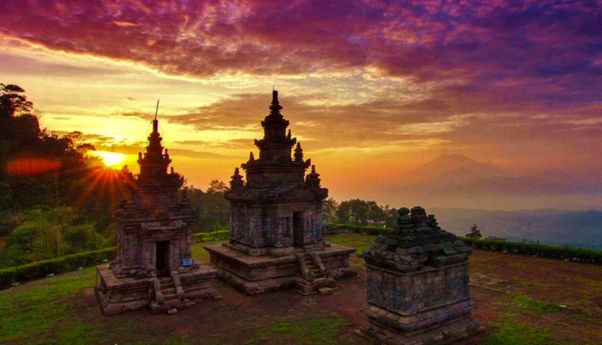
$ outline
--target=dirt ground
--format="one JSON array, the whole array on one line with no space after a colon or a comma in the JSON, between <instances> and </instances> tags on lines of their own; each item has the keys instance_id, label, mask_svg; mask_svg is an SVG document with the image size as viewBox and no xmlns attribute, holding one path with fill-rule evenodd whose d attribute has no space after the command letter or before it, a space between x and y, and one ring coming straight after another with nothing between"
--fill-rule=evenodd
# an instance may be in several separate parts
<instances>
[{"instance_id":1,"label":"dirt ground","mask_svg":"<svg viewBox=\"0 0 602 345\"><path fill-rule=\"evenodd\" d=\"M361 309L366 296L365 273L362 260L355 256L353 263L358 266L359 277L340 282L338 291L330 296L303 296L291 291L279 291L256 296L247 296L217 280L214 284L224 299L201 301L192 307L172 315L152 315L146 310L109 317L101 315L90 284L86 285L67 300L73 307L58 315L62 321L41 330L5 338L13 343L33 344L53 343L142 344L284 344L371 344L355 334L356 329L368 322ZM471 258L471 293L478 306L473 317L483 325L483 332L462 344L546 344L602 344L602 266L476 250ZM343 244L357 241L358 247L373 238L359 235L338 235L330 240ZM87 274L92 278L93 271L71 273L63 276ZM206 254L197 248L198 258L206 260ZM0 291L0 317L3 311L2 296ZM10 307L4 309L8 316L13 317Z\"/></svg>"}]
</instances>

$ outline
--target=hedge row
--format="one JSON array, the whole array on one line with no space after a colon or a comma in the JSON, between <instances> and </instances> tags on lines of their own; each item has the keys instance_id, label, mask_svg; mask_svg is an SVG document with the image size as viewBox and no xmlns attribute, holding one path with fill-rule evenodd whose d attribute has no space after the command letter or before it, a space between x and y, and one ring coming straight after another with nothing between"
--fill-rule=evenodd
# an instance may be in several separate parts
<instances>
[{"instance_id":1,"label":"hedge row","mask_svg":"<svg viewBox=\"0 0 602 345\"><path fill-rule=\"evenodd\" d=\"M546 245L542 244L515 242L498 240L462 238L463 241L474 248L521 254L532 255L543 257L583 262L588 262L602 264L602 250L590 249L574 247L566 247Z\"/></svg>"},{"instance_id":2,"label":"hedge row","mask_svg":"<svg viewBox=\"0 0 602 345\"><path fill-rule=\"evenodd\" d=\"M78 268L98 264L105 260L109 260L115 257L116 247L111 247L93 251L82 252L52 259L34 262L19 266L8 268L0 269L0 288L4 288L17 281L23 281L36 279L45 277L49 274L56 274L74 270Z\"/></svg>"},{"instance_id":3,"label":"hedge row","mask_svg":"<svg viewBox=\"0 0 602 345\"><path fill-rule=\"evenodd\" d=\"M230 234L229 230L218 230L220 231L206 232L194 233L193 236L193 241L194 243L203 242L216 241L225 240L229 238L229 234Z\"/></svg>"},{"instance_id":4,"label":"hedge row","mask_svg":"<svg viewBox=\"0 0 602 345\"><path fill-rule=\"evenodd\" d=\"M82 252L52 259L34 262L15 267L0 269L0 289L8 287L14 282L26 281L45 277L49 274L57 274L75 270L80 267L85 267L99 264L106 260L111 260L115 258L116 252L116 247L111 247L93 251ZM229 231L225 230L219 231L197 233L193 234L193 242L199 242L215 241L227 239L229 235Z\"/></svg>"},{"instance_id":5,"label":"hedge row","mask_svg":"<svg viewBox=\"0 0 602 345\"><path fill-rule=\"evenodd\" d=\"M512 253L529 255L582 262L602 263L602 250L588 249L584 248L555 246L532 243L515 242L502 240L474 239L462 237L461 239L473 248L488 250L502 251ZM324 226L324 233L331 234L349 232L367 235L381 235L389 233L393 229L381 227L350 224L328 224Z\"/></svg>"},{"instance_id":6,"label":"hedge row","mask_svg":"<svg viewBox=\"0 0 602 345\"><path fill-rule=\"evenodd\" d=\"M368 226L353 224L328 224L324 226L324 234L333 234L345 232L349 232L362 234L367 235L383 235L388 233L392 231L392 229L383 227L373 226Z\"/></svg>"}]
</instances>

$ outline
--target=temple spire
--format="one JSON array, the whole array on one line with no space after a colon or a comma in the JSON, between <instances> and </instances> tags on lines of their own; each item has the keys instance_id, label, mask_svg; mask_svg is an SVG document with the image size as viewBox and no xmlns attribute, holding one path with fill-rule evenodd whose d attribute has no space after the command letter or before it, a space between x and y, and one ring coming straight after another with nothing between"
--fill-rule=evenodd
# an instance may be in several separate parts
<instances>
[{"instance_id":1,"label":"temple spire","mask_svg":"<svg viewBox=\"0 0 602 345\"><path fill-rule=\"evenodd\" d=\"M138 162L140 164L142 176L151 176L166 175L169 164L171 160L167 149L164 149L161 143L162 139L158 129L158 117L159 99L157 102L154 118L152 122L153 130L148 137L148 144L144 155L140 154L139 153Z\"/></svg>"},{"instance_id":2,"label":"temple spire","mask_svg":"<svg viewBox=\"0 0 602 345\"><path fill-rule=\"evenodd\" d=\"M259 161L290 161L293 149L297 139L292 137L290 130L287 132L289 121L284 118L280 111L283 107L279 104L278 93L277 89L272 91L272 101L269 107L270 112L261 123L264 130L264 138L255 141L255 145L259 148Z\"/></svg>"},{"instance_id":3,"label":"temple spire","mask_svg":"<svg viewBox=\"0 0 602 345\"><path fill-rule=\"evenodd\" d=\"M320 176L316 171L315 165L311 165L311 173L306 176L306 180L305 182L307 187L311 189L319 189L321 181Z\"/></svg>"},{"instance_id":4,"label":"temple spire","mask_svg":"<svg viewBox=\"0 0 602 345\"><path fill-rule=\"evenodd\" d=\"M159 98L157 101L156 107L156 111L154 116L153 125L153 132L158 132L158 118L157 120L159 104Z\"/></svg>"},{"instance_id":5,"label":"temple spire","mask_svg":"<svg viewBox=\"0 0 602 345\"><path fill-rule=\"evenodd\" d=\"M230 190L234 192L239 192L243 190L244 186L244 182L242 176L240 175L239 168L235 168L234 173L235 174L231 176L230 186Z\"/></svg>"},{"instance_id":6,"label":"temple spire","mask_svg":"<svg viewBox=\"0 0 602 345\"><path fill-rule=\"evenodd\" d=\"M297 143L296 148L295 146L294 157L296 162L303 162L303 151L300 143Z\"/></svg>"},{"instance_id":7,"label":"temple spire","mask_svg":"<svg viewBox=\"0 0 602 345\"><path fill-rule=\"evenodd\" d=\"M272 95L272 102L269 108L271 110L271 114L279 114L281 109L283 108L279 103L278 96L278 92L277 90L273 90Z\"/></svg>"},{"instance_id":8,"label":"temple spire","mask_svg":"<svg viewBox=\"0 0 602 345\"><path fill-rule=\"evenodd\" d=\"M159 105L160 99L158 99L157 102L155 115L154 119L156 120L157 118Z\"/></svg>"}]
</instances>

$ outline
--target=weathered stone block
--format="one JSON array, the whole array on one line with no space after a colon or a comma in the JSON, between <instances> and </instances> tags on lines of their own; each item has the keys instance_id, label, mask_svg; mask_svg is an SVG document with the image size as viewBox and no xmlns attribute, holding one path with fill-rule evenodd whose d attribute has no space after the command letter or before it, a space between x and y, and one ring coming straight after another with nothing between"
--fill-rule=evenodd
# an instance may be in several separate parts
<instances>
[{"instance_id":1,"label":"weathered stone block","mask_svg":"<svg viewBox=\"0 0 602 345\"><path fill-rule=\"evenodd\" d=\"M246 184L237 167L230 182L231 190L224 195L231 205L231 240L222 247L208 246L212 264L218 269L219 277L249 294L261 293L267 290L295 286L300 293L315 293L324 281L331 283L336 279L356 274L347 259L354 249L337 246L331 247L322 241L322 204L329 191L320 185L320 176L309 160L304 160L302 147L287 129L289 123L282 115L277 91L274 91L269 115L261 122L264 132L264 138L254 142L259 149L259 160L251 153L249 159L242 166L246 173ZM311 172L306 175L306 171L311 165Z\"/></svg>"},{"instance_id":2,"label":"weathered stone block","mask_svg":"<svg viewBox=\"0 0 602 345\"><path fill-rule=\"evenodd\" d=\"M468 269L468 256L472 250L453 235L440 229L437 225L434 215L427 217L424 209L415 206L410 217L408 209L403 208L399 210L398 228L389 235L379 237L365 252L368 286L365 312L371 324L361 329L361 334L369 337L382 344L395 345L420 345L449 343L474 334L479 328L477 323L471 319L470 315L475 306L474 302L470 299Z\"/></svg>"},{"instance_id":3,"label":"weathered stone block","mask_svg":"<svg viewBox=\"0 0 602 345\"><path fill-rule=\"evenodd\" d=\"M191 228L196 218L191 208L185 192L179 193L183 178L172 170L168 172L168 166L171 162L167 149L163 149L158 129L158 121L155 117L145 154L139 153L140 175L136 177L125 168L121 174L130 190L131 200L122 202L115 212L115 221L118 234L116 259L107 267L99 266L97 270L99 278L96 288L97 297L104 313L110 315L149 306L155 311L167 311L189 305L188 299L219 296L209 283L216 275L216 271L212 268L194 263L191 257Z\"/></svg>"}]
</instances>

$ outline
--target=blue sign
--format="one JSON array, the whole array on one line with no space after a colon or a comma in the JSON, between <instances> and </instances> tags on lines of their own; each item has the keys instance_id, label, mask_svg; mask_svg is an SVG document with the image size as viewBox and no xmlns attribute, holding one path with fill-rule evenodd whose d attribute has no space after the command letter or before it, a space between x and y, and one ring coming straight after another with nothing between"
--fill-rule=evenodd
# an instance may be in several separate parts
<instances>
[{"instance_id":1,"label":"blue sign","mask_svg":"<svg viewBox=\"0 0 602 345\"><path fill-rule=\"evenodd\" d=\"M191 266L193 263L193 262L192 258L185 258L181 260L181 262L182 266L187 267L187 266Z\"/></svg>"}]
</instances>

